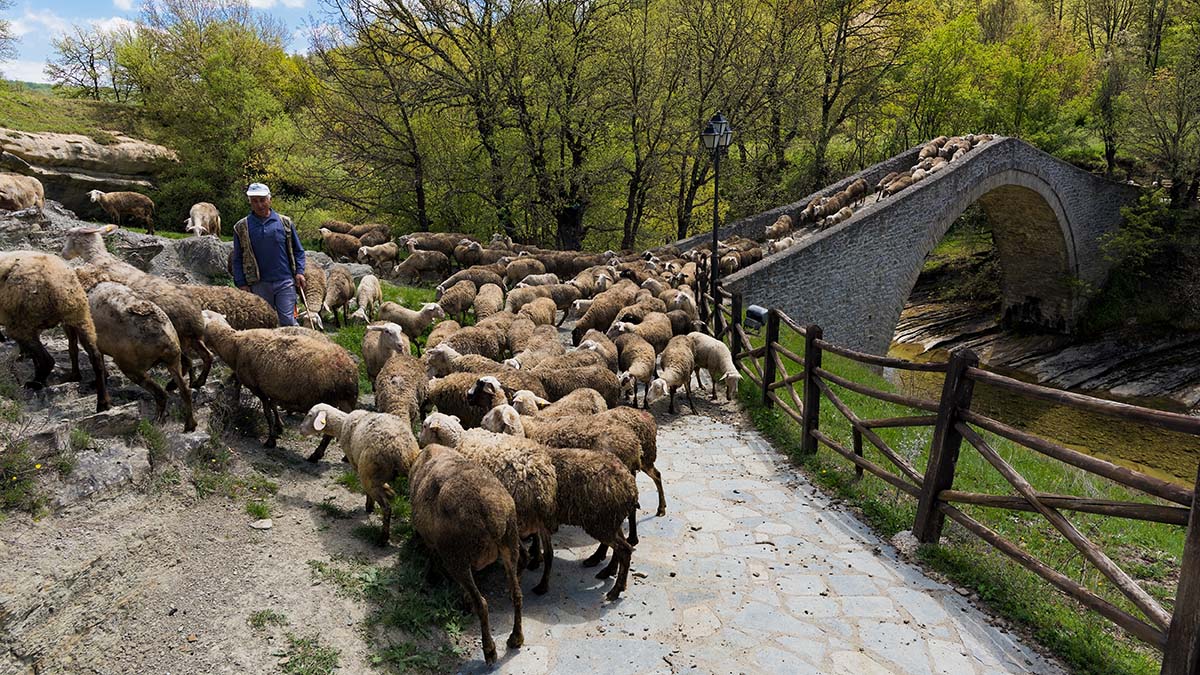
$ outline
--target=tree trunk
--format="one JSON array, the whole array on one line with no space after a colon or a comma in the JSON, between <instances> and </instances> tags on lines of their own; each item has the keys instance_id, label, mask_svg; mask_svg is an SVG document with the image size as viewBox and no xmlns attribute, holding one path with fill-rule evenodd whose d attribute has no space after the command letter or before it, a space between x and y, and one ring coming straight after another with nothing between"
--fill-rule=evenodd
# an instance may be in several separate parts
<instances>
[{"instance_id":1,"label":"tree trunk","mask_svg":"<svg viewBox=\"0 0 1200 675\"><path fill-rule=\"evenodd\" d=\"M583 223L584 205L576 203L555 210L555 220L557 227L557 239L558 247L562 250L580 250L582 247L584 231Z\"/></svg>"}]
</instances>

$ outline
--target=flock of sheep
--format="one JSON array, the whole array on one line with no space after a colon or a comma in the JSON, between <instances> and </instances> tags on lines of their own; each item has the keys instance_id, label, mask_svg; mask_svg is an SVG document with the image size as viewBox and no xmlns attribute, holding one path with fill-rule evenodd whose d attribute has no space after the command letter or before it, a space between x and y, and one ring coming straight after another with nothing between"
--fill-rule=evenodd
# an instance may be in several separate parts
<instances>
[{"instance_id":1,"label":"flock of sheep","mask_svg":"<svg viewBox=\"0 0 1200 675\"><path fill-rule=\"evenodd\" d=\"M299 326L279 328L275 310L255 295L229 287L182 285L138 269L109 253L103 238L119 228L108 225L70 229L60 255L31 251L0 252L0 324L35 366L29 387L45 387L55 361L40 341L40 332L61 325L68 337L72 379L80 379L78 345L86 352L95 375L97 411L110 407L104 356L153 395L162 419L169 396L147 373L164 366L178 395L185 430L196 428L190 392L203 385L215 355L231 369L236 392L244 385L261 401L268 430L264 446L273 447L284 426L279 409L305 414L300 431L322 438L309 460L319 462L335 437L359 477L369 512L378 504L383 516L383 539L389 536L394 487L407 475L414 528L451 576L465 589L481 622L486 660L496 658L484 601L472 573L497 560L505 569L516 610L509 646L521 645L519 569L542 567L534 593L546 593L553 559L552 535L560 525L578 525L600 545L584 565L593 566L612 556L598 577L616 579L606 598L616 599L625 589L636 542L637 472L648 474L658 488L657 515L667 511L662 475L655 466L658 427L646 408L665 398L674 413L676 392L683 387L691 404L692 380L707 370L715 399L719 383L731 397L740 379L727 346L698 329L695 284L703 278L704 251L681 253L670 247L644 253L577 254L518 245L499 235L486 244L456 233L413 233L388 242L358 248L403 247L410 254L393 269L381 258L377 272L407 268L418 278L438 277L437 300L414 310L382 300L382 283L371 273L356 284L345 265L309 266ZM359 409L359 361L324 333L324 320L368 322L361 353L375 392L375 411ZM570 347L560 338L558 325L575 318Z\"/></svg>"}]
</instances>

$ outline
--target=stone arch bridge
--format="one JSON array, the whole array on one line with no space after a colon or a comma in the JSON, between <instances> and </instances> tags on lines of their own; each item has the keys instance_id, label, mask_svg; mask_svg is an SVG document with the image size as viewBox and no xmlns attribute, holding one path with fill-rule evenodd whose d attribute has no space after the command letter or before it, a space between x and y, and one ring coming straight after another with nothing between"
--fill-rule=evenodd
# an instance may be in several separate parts
<instances>
[{"instance_id":1,"label":"stone arch bridge","mask_svg":"<svg viewBox=\"0 0 1200 675\"><path fill-rule=\"evenodd\" d=\"M1138 198L1139 188L1094 176L1014 138L998 137L912 187L878 202L871 195L848 220L828 229L804 234L795 245L723 279L726 288L743 294L744 302L779 308L803 324L821 324L826 339L856 349L885 354L904 305L918 277L926 257L966 208L978 201L991 221L1001 276L1002 303L1005 322L1069 331L1083 308L1085 288L1103 285L1110 265L1100 250L1100 236L1116 229L1122 220L1118 209ZM918 161L919 146L866 169L797 202L734 222L721 229L721 238L736 234L760 240L779 215L798 211L819 194L831 195L861 176L872 186L891 171L906 170ZM682 250L710 242L711 232L677 242Z\"/></svg>"}]
</instances>

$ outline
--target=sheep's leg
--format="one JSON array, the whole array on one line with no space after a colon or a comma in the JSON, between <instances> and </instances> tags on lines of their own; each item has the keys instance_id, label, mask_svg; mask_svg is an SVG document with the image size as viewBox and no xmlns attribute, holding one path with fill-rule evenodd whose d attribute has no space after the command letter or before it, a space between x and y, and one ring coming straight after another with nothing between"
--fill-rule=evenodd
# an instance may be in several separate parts
<instances>
[{"instance_id":1,"label":"sheep's leg","mask_svg":"<svg viewBox=\"0 0 1200 675\"><path fill-rule=\"evenodd\" d=\"M168 367L169 372L179 392L181 400L184 416L184 429L186 433L195 430L197 425L194 416L194 410L191 391L183 376L182 362L180 362Z\"/></svg>"},{"instance_id":2,"label":"sheep's leg","mask_svg":"<svg viewBox=\"0 0 1200 675\"><path fill-rule=\"evenodd\" d=\"M122 368L122 373L128 378L152 394L155 400L156 408L156 422L161 423L165 421L166 413L167 393L146 373L136 373L128 371Z\"/></svg>"},{"instance_id":3,"label":"sheep's leg","mask_svg":"<svg viewBox=\"0 0 1200 675\"><path fill-rule=\"evenodd\" d=\"M586 568L594 567L604 560L607 556L609 547L605 543L601 543L593 554L583 561L582 566Z\"/></svg>"},{"instance_id":4,"label":"sheep's leg","mask_svg":"<svg viewBox=\"0 0 1200 675\"><path fill-rule=\"evenodd\" d=\"M66 379L67 381L78 382L82 382L82 375L79 367L78 354L78 334L75 328L63 326L68 340L68 349L71 365L71 369Z\"/></svg>"},{"instance_id":5,"label":"sheep's leg","mask_svg":"<svg viewBox=\"0 0 1200 675\"><path fill-rule=\"evenodd\" d=\"M627 579L631 561L632 548L618 533L612 544L614 550L613 561L618 567L616 574L617 578L613 587L606 595L606 599L610 601L618 599L621 593L627 589Z\"/></svg>"},{"instance_id":6,"label":"sheep's leg","mask_svg":"<svg viewBox=\"0 0 1200 675\"><path fill-rule=\"evenodd\" d=\"M375 500L368 494L365 499L365 512L368 514L372 513L374 509ZM382 503L381 506L382 509Z\"/></svg>"},{"instance_id":7,"label":"sheep's leg","mask_svg":"<svg viewBox=\"0 0 1200 675\"><path fill-rule=\"evenodd\" d=\"M522 623L522 609L523 601L515 558L515 549L519 549L519 541L513 541L502 547L499 554L500 562L504 568L509 587L514 617L512 630L506 642L508 648L513 649L521 647L524 642ZM549 537L547 531L547 549L549 549ZM547 575L549 566L547 563Z\"/></svg>"},{"instance_id":8,"label":"sheep's leg","mask_svg":"<svg viewBox=\"0 0 1200 675\"><path fill-rule=\"evenodd\" d=\"M637 519L636 521L637 512L636 507L631 509L628 520L629 524L629 535L627 538L628 543L634 546L638 543L637 526ZM634 476L635 483L636 485L636 472L632 472Z\"/></svg>"},{"instance_id":9,"label":"sheep's leg","mask_svg":"<svg viewBox=\"0 0 1200 675\"><path fill-rule=\"evenodd\" d=\"M555 324L556 327L560 327L565 322L568 312L564 310L561 315L561 319L560 317Z\"/></svg>"},{"instance_id":10,"label":"sheep's leg","mask_svg":"<svg viewBox=\"0 0 1200 675\"><path fill-rule=\"evenodd\" d=\"M88 339L87 334L82 331L77 331L79 340L92 365L97 395L97 413L107 410L112 406L107 387L107 373L103 354L98 349L94 341Z\"/></svg>"},{"instance_id":11,"label":"sheep's leg","mask_svg":"<svg viewBox=\"0 0 1200 675\"><path fill-rule=\"evenodd\" d=\"M34 390L40 390L46 386L46 382L54 366L54 360L36 335L31 339L17 339L18 344L29 352L33 359L35 367L33 379L26 383L25 387Z\"/></svg>"},{"instance_id":12,"label":"sheep's leg","mask_svg":"<svg viewBox=\"0 0 1200 675\"><path fill-rule=\"evenodd\" d=\"M275 406L265 395L258 395L263 406L264 414L267 420L268 426L268 437L263 444L263 448L275 448L277 444L276 441L276 424Z\"/></svg>"},{"instance_id":13,"label":"sheep's leg","mask_svg":"<svg viewBox=\"0 0 1200 675\"><path fill-rule=\"evenodd\" d=\"M672 414L676 414L675 403L675 396L678 385L671 385L669 389L669 402L668 413Z\"/></svg>"},{"instance_id":14,"label":"sheep's leg","mask_svg":"<svg viewBox=\"0 0 1200 675\"><path fill-rule=\"evenodd\" d=\"M538 584L532 589L535 594L543 595L548 591L549 581L553 558L553 551L550 533L544 526L535 536L535 540L540 540L542 544L543 554L543 574Z\"/></svg>"},{"instance_id":15,"label":"sheep's leg","mask_svg":"<svg viewBox=\"0 0 1200 675\"><path fill-rule=\"evenodd\" d=\"M665 515L666 511L666 502L661 473L654 465L648 466L643 466L642 470L652 479L656 486L658 494L658 508L656 514L657 518ZM629 544L636 545L636 542L631 540Z\"/></svg>"},{"instance_id":16,"label":"sheep's leg","mask_svg":"<svg viewBox=\"0 0 1200 675\"><path fill-rule=\"evenodd\" d=\"M712 391L711 392L711 401L718 401L717 390L717 379L710 370L709 375L711 382Z\"/></svg>"},{"instance_id":17,"label":"sheep's leg","mask_svg":"<svg viewBox=\"0 0 1200 675\"><path fill-rule=\"evenodd\" d=\"M332 436L324 436L312 454L306 459L311 463L316 463L322 459L328 446L332 440Z\"/></svg>"},{"instance_id":18,"label":"sheep's leg","mask_svg":"<svg viewBox=\"0 0 1200 675\"><path fill-rule=\"evenodd\" d=\"M694 414L698 414L694 402L690 382L685 383L685 390L688 400L689 405L693 413Z\"/></svg>"},{"instance_id":19,"label":"sheep's leg","mask_svg":"<svg viewBox=\"0 0 1200 675\"><path fill-rule=\"evenodd\" d=\"M487 664L492 665L496 659L496 648L490 630L487 602L476 586L470 567L460 562L456 567L446 569L450 576L456 580L468 595L475 613L479 620L481 629L484 657Z\"/></svg>"},{"instance_id":20,"label":"sheep's leg","mask_svg":"<svg viewBox=\"0 0 1200 675\"><path fill-rule=\"evenodd\" d=\"M382 530L380 538L380 546L387 546L390 539L390 535L392 514L391 501L385 498L378 500L382 516Z\"/></svg>"},{"instance_id":21,"label":"sheep's leg","mask_svg":"<svg viewBox=\"0 0 1200 675\"><path fill-rule=\"evenodd\" d=\"M535 534L530 539L530 545L525 559L525 563L521 566L526 569L533 570L538 568L542 563L542 552L540 538ZM521 545L521 551L524 555L525 549Z\"/></svg>"}]
</instances>

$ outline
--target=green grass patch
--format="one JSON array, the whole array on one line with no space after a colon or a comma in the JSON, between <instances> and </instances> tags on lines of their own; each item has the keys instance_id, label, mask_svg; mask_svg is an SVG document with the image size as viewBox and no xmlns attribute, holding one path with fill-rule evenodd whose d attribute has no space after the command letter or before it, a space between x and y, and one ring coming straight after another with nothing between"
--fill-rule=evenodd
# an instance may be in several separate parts
<instances>
[{"instance_id":1,"label":"green grass patch","mask_svg":"<svg viewBox=\"0 0 1200 675\"><path fill-rule=\"evenodd\" d=\"M5 439L4 451L0 453L0 509L14 511L27 512L39 516L46 508L46 498L38 488L36 483L37 475L46 467L31 454L28 443L22 440Z\"/></svg>"},{"instance_id":2,"label":"green grass patch","mask_svg":"<svg viewBox=\"0 0 1200 675\"><path fill-rule=\"evenodd\" d=\"M335 672L339 665L340 652L334 648L324 646L317 635L305 637L299 637L290 633L286 636L288 641L287 660L281 666L282 671L290 675L327 675Z\"/></svg>"},{"instance_id":3,"label":"green grass patch","mask_svg":"<svg viewBox=\"0 0 1200 675\"><path fill-rule=\"evenodd\" d=\"M252 499L246 502L245 509L247 514L259 520L265 519L270 517L270 506L265 500L257 499Z\"/></svg>"},{"instance_id":4,"label":"green grass patch","mask_svg":"<svg viewBox=\"0 0 1200 675\"><path fill-rule=\"evenodd\" d=\"M214 494L223 495L232 500L243 498L264 499L278 492L278 484L259 474L254 472L243 475L238 475L222 470L214 470L204 467L194 468L192 479L198 496L203 498Z\"/></svg>"},{"instance_id":5,"label":"green grass patch","mask_svg":"<svg viewBox=\"0 0 1200 675\"><path fill-rule=\"evenodd\" d=\"M428 288L396 285L386 281L382 281L381 286L384 301L396 302L410 309L418 309L425 303L435 301L435 290Z\"/></svg>"},{"instance_id":6,"label":"green grass patch","mask_svg":"<svg viewBox=\"0 0 1200 675\"><path fill-rule=\"evenodd\" d=\"M353 470L347 469L337 476L333 481L337 484L356 494L364 494L357 475Z\"/></svg>"},{"instance_id":7,"label":"green grass patch","mask_svg":"<svg viewBox=\"0 0 1200 675\"><path fill-rule=\"evenodd\" d=\"M1123 675L1158 673L1159 652L1132 639L1097 614L1087 610L948 520L942 545L923 547L922 560L957 583L974 588L995 611L1026 626L1032 634L1080 673ZM822 445L813 456L802 456L800 427L779 410L762 407L758 388L746 378L742 383L740 395L757 427L805 470L815 482L860 508L866 521L886 537L913 526L916 503L908 495L869 474L856 480L853 464ZM1170 609L1182 553L1184 531L1182 527L1068 512L1072 523ZM962 505L961 509L1028 552L1131 613L1138 613L1043 517L1034 514ZM1039 491L1114 500L1151 502L1155 500L986 433L990 445ZM957 466L954 489L1006 496L1016 492L974 449L964 442ZM923 474L932 433L931 426L876 430L882 440ZM861 395L831 384L834 393L862 419L876 419L926 413ZM893 385L871 369L828 353L823 354L823 367L843 377L884 391L896 391ZM828 399L821 399L820 429L848 449L853 445L852 427ZM897 473L883 454L864 438L864 457ZM803 356L803 339L784 327L780 341L792 351Z\"/></svg>"},{"instance_id":8,"label":"green grass patch","mask_svg":"<svg viewBox=\"0 0 1200 675\"><path fill-rule=\"evenodd\" d=\"M250 626L259 631L269 625L280 626L288 625L289 622L284 614L271 610L260 610L253 613L248 617L247 621Z\"/></svg>"},{"instance_id":9,"label":"green grass patch","mask_svg":"<svg viewBox=\"0 0 1200 675\"><path fill-rule=\"evenodd\" d=\"M0 82L0 119L6 128L29 132L47 132L80 134L91 138L102 145L113 144L117 139L109 130L152 141L162 134L141 112L140 107L135 105L93 101L62 96L52 91L33 89L20 83Z\"/></svg>"},{"instance_id":10,"label":"green grass patch","mask_svg":"<svg viewBox=\"0 0 1200 675\"><path fill-rule=\"evenodd\" d=\"M163 431L148 420L142 419L133 434L147 446L149 459L151 466L160 466L166 458L168 445L166 437Z\"/></svg>"}]
</instances>

